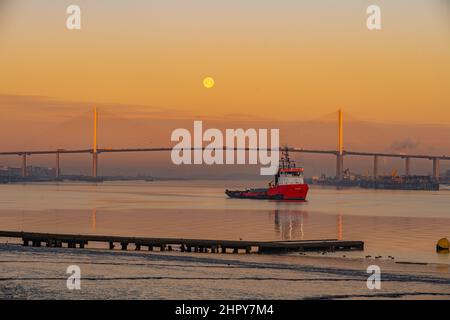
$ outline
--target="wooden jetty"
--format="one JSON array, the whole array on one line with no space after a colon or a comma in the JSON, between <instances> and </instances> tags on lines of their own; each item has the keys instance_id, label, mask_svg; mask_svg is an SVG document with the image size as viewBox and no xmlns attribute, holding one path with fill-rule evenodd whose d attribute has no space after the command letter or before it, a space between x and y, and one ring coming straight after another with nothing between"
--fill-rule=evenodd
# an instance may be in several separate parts
<instances>
[{"instance_id":1,"label":"wooden jetty","mask_svg":"<svg viewBox=\"0 0 450 320\"><path fill-rule=\"evenodd\" d=\"M28 246L39 247L43 246L50 247L85 248L89 242L104 243L108 244L111 250L119 246L121 250L127 250L131 246L136 250L146 249L150 251L170 251L176 248L182 252L237 253L241 252L250 253L278 253L294 251L337 251L360 250L364 250L364 242L360 241L345 241L333 239L317 240L265 241L250 241L216 240L172 238L125 237L121 236L87 235L42 233L11 231L0 231L0 238L17 238L22 239L24 246Z\"/></svg>"}]
</instances>

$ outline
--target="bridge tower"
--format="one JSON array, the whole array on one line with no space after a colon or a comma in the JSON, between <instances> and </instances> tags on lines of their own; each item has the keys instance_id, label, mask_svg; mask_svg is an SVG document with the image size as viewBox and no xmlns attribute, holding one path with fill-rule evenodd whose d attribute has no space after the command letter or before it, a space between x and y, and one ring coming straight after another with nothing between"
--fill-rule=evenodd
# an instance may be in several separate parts
<instances>
[{"instance_id":1,"label":"bridge tower","mask_svg":"<svg viewBox=\"0 0 450 320\"><path fill-rule=\"evenodd\" d=\"M93 161L92 176L93 178L97 178L98 172L98 159L97 142L97 138L98 118L98 111L96 107L94 107L94 119L93 138L93 144L92 151Z\"/></svg>"},{"instance_id":2,"label":"bridge tower","mask_svg":"<svg viewBox=\"0 0 450 320\"><path fill-rule=\"evenodd\" d=\"M338 150L336 156L336 179L340 181L343 177L343 157L344 159L343 150L343 114L341 109L339 109L338 112Z\"/></svg>"}]
</instances>

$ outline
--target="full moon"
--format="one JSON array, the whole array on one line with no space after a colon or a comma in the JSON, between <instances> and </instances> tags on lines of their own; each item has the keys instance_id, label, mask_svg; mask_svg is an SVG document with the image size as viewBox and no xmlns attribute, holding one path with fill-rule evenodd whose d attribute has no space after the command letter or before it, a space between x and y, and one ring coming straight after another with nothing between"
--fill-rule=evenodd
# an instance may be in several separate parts
<instances>
[{"instance_id":1,"label":"full moon","mask_svg":"<svg viewBox=\"0 0 450 320\"><path fill-rule=\"evenodd\" d=\"M213 87L215 83L213 78L211 77L207 77L203 79L203 86L208 89L212 88Z\"/></svg>"}]
</instances>

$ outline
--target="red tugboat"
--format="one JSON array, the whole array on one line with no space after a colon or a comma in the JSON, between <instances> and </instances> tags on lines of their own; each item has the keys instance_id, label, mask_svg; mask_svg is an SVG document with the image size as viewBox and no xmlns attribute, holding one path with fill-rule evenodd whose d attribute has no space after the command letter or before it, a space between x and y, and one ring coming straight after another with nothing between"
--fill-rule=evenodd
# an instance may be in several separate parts
<instances>
[{"instance_id":1,"label":"red tugboat","mask_svg":"<svg viewBox=\"0 0 450 320\"><path fill-rule=\"evenodd\" d=\"M269 188L241 190L226 190L225 193L231 198L258 199L283 200L306 200L307 193L309 188L307 184L304 183L303 175L304 169L301 167L296 167L295 162L290 160L287 148L284 148L281 158L278 171L275 177L274 183L270 182L269 184Z\"/></svg>"}]
</instances>

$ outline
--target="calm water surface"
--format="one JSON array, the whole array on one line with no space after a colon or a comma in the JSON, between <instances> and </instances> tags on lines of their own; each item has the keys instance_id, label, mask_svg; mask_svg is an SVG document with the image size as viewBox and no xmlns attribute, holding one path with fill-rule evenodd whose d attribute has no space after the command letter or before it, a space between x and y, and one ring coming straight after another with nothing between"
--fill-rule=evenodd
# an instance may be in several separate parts
<instances>
[{"instance_id":1,"label":"calm water surface","mask_svg":"<svg viewBox=\"0 0 450 320\"><path fill-rule=\"evenodd\" d=\"M432 192L416 191L396 191L349 189L345 190L311 187L307 202L287 202L228 199L224 193L224 188L235 188L261 186L261 182L201 181L158 181L153 182L107 182L98 184L78 183L0 185L0 230L15 230L47 232L142 236L157 237L175 237L221 239L267 240L319 239L328 238L366 241L365 252L357 252L345 255L358 257L369 255L394 256L396 260L430 262L450 264L449 254L436 254L435 249L436 240L450 235L450 190Z\"/></svg>"}]
</instances>

